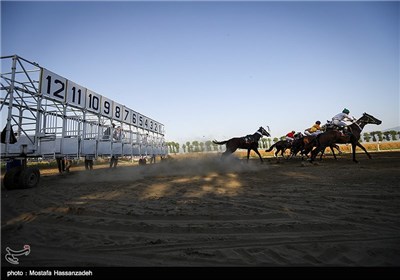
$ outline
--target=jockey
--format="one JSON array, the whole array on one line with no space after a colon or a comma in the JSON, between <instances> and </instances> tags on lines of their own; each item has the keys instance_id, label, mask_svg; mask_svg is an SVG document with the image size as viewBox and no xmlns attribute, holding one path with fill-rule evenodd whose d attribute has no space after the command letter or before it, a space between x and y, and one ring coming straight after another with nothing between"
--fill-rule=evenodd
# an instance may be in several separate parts
<instances>
[{"instance_id":1,"label":"jockey","mask_svg":"<svg viewBox=\"0 0 400 280\"><path fill-rule=\"evenodd\" d=\"M286 141L288 142L292 142L294 139L295 131L292 131L286 134Z\"/></svg>"},{"instance_id":2,"label":"jockey","mask_svg":"<svg viewBox=\"0 0 400 280\"><path fill-rule=\"evenodd\" d=\"M349 110L345 108L342 112L336 115L332 118L332 123L337 126L341 129L346 130L347 125L349 125L345 122L348 121L352 122L356 119L354 117L350 117L349 115L350 111Z\"/></svg>"},{"instance_id":3,"label":"jockey","mask_svg":"<svg viewBox=\"0 0 400 280\"><path fill-rule=\"evenodd\" d=\"M316 121L314 125L313 126L309 128L304 131L304 134L310 136L315 136L323 132L321 129L320 125L321 123L320 121Z\"/></svg>"}]
</instances>

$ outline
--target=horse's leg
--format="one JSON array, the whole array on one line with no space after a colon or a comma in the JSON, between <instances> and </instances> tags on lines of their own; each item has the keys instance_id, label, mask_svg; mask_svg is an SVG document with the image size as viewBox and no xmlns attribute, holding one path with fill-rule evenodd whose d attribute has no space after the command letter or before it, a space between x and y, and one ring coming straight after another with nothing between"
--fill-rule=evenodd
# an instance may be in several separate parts
<instances>
[{"instance_id":1,"label":"horse's leg","mask_svg":"<svg viewBox=\"0 0 400 280\"><path fill-rule=\"evenodd\" d=\"M294 155L293 151L290 149L290 153L289 154L288 159L291 159Z\"/></svg>"},{"instance_id":2,"label":"horse's leg","mask_svg":"<svg viewBox=\"0 0 400 280\"><path fill-rule=\"evenodd\" d=\"M354 143L351 143L352 147L353 160L355 163L359 163L358 162L356 159L356 143L352 142Z\"/></svg>"},{"instance_id":3,"label":"horse's leg","mask_svg":"<svg viewBox=\"0 0 400 280\"><path fill-rule=\"evenodd\" d=\"M330 147L331 150L335 160L337 160L336 155L334 151L332 144Z\"/></svg>"},{"instance_id":4,"label":"horse's leg","mask_svg":"<svg viewBox=\"0 0 400 280\"><path fill-rule=\"evenodd\" d=\"M309 160L311 161L309 162L313 162L320 151L324 150L325 147L322 147L318 146L313 150L311 152L311 156Z\"/></svg>"},{"instance_id":5,"label":"horse's leg","mask_svg":"<svg viewBox=\"0 0 400 280\"><path fill-rule=\"evenodd\" d=\"M341 151L339 146L336 144L335 143L333 147L337 149L339 155L343 154L342 153L342 151Z\"/></svg>"},{"instance_id":6,"label":"horse's leg","mask_svg":"<svg viewBox=\"0 0 400 280\"><path fill-rule=\"evenodd\" d=\"M371 156L363 145L357 141L356 144L356 146L360 147L367 155L369 158L369 159L373 158ZM353 148L353 153L355 150L355 145Z\"/></svg>"},{"instance_id":7,"label":"horse's leg","mask_svg":"<svg viewBox=\"0 0 400 280\"><path fill-rule=\"evenodd\" d=\"M323 148L320 156L320 160L322 160L322 158L325 152L326 148L325 146L324 150Z\"/></svg>"},{"instance_id":8,"label":"horse's leg","mask_svg":"<svg viewBox=\"0 0 400 280\"><path fill-rule=\"evenodd\" d=\"M283 148L283 154L286 155L286 152L287 148ZM289 159L290 155L285 158L288 159Z\"/></svg>"},{"instance_id":9,"label":"horse's leg","mask_svg":"<svg viewBox=\"0 0 400 280\"><path fill-rule=\"evenodd\" d=\"M230 155L231 154L229 150L227 150L221 154L223 155L221 156L225 157Z\"/></svg>"},{"instance_id":10,"label":"horse's leg","mask_svg":"<svg viewBox=\"0 0 400 280\"><path fill-rule=\"evenodd\" d=\"M313 148L312 146L310 147L304 147L304 148L301 152L303 159L305 155L306 158L309 158L309 153L311 158L312 154Z\"/></svg>"},{"instance_id":11,"label":"horse's leg","mask_svg":"<svg viewBox=\"0 0 400 280\"><path fill-rule=\"evenodd\" d=\"M237 150L232 147L227 145L226 147L226 151L222 153L222 156L221 156L223 159L230 155L231 154Z\"/></svg>"},{"instance_id":12,"label":"horse's leg","mask_svg":"<svg viewBox=\"0 0 400 280\"><path fill-rule=\"evenodd\" d=\"M262 157L257 148L253 148L253 152L254 150L259 157L261 161L262 164L263 162L263 161Z\"/></svg>"},{"instance_id":13,"label":"horse's leg","mask_svg":"<svg viewBox=\"0 0 400 280\"><path fill-rule=\"evenodd\" d=\"M251 149L248 149L247 152L247 163L249 161L249 157Z\"/></svg>"}]
</instances>

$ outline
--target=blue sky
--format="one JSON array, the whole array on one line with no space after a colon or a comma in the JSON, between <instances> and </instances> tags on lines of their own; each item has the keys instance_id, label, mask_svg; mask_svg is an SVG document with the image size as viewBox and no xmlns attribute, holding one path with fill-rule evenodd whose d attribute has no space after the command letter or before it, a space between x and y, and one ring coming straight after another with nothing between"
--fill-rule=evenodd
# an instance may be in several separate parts
<instances>
[{"instance_id":1,"label":"blue sky","mask_svg":"<svg viewBox=\"0 0 400 280\"><path fill-rule=\"evenodd\" d=\"M302 131L318 120L324 123L346 106L357 119L365 111L382 120L381 126L368 125L365 131L382 130L400 125L399 72L400 2L323 2L315 1L275 2L267 1L245 2L197 2L189 1L167 2L112 1L90 2L13 2L1 1L1 56L17 54L77 83L164 124L167 141L184 142L188 140L221 140L253 133L261 126L270 126L272 137L279 137L291 130Z\"/></svg>"}]
</instances>

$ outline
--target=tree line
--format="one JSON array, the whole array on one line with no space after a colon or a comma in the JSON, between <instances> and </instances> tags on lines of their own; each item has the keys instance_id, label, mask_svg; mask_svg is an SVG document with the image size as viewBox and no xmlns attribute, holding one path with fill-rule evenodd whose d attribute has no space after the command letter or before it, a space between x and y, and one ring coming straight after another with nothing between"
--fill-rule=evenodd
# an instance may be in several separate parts
<instances>
[{"instance_id":1,"label":"tree line","mask_svg":"<svg viewBox=\"0 0 400 280\"><path fill-rule=\"evenodd\" d=\"M185 153L200 152L211 152L213 151L218 152L223 152L225 149L224 145L219 145L215 144L210 140L204 142L198 141L188 141L182 144L172 141L166 143L168 147L169 153L177 153L181 152ZM360 142L371 142L396 141L400 139L400 131L391 130L389 131L377 131L367 132L363 133L361 139L360 137ZM259 142L259 149L267 149L273 144L280 140L284 140L286 136L283 136L279 138L276 137L272 139L270 138L261 138Z\"/></svg>"}]
</instances>

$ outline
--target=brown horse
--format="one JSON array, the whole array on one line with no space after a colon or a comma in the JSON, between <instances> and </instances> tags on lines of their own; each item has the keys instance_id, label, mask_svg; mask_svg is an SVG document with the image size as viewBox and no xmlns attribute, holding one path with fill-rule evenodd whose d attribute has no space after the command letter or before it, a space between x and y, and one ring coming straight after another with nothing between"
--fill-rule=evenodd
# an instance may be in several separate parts
<instances>
[{"instance_id":1,"label":"brown horse","mask_svg":"<svg viewBox=\"0 0 400 280\"><path fill-rule=\"evenodd\" d=\"M273 144L269 149L265 150L265 152L269 152L273 150L275 148L276 150L274 154L275 157L278 157L279 152L281 152L281 156L284 157L284 153L286 150L287 149L291 148L292 144L291 142L284 140L280 140Z\"/></svg>"},{"instance_id":2,"label":"brown horse","mask_svg":"<svg viewBox=\"0 0 400 280\"><path fill-rule=\"evenodd\" d=\"M278 157L279 152L281 152L281 156L284 157L284 154L287 149L291 149L293 144L301 138L303 137L303 133L299 132L294 135L294 139L293 141L281 140L278 141L272 145L269 149L265 150L265 152L269 152L273 150L275 148L276 150L274 154L275 157ZM293 157L292 156L292 154L287 157L289 158Z\"/></svg>"},{"instance_id":3,"label":"brown horse","mask_svg":"<svg viewBox=\"0 0 400 280\"><path fill-rule=\"evenodd\" d=\"M315 158L318 153L323 150L327 147L337 143L338 144L345 144L350 143L352 146L353 161L356 163L358 162L355 155L356 147L360 147L366 154L370 158L372 157L367 151L364 146L359 143L360 136L363 129L366 124L372 124L381 125L382 121L364 112L363 116L353 123L348 126L349 133L343 134L337 130L329 130L323 133L318 135L316 140L317 144L316 148L312 152L310 161L312 162Z\"/></svg>"},{"instance_id":4,"label":"brown horse","mask_svg":"<svg viewBox=\"0 0 400 280\"><path fill-rule=\"evenodd\" d=\"M292 145L291 150L291 157L296 156L299 151L304 160L304 156L308 157L308 155L317 144L317 136L313 135L308 135L295 140ZM329 146L333 155L336 161L336 155L333 149L334 147L340 154L342 153L340 150L339 146L335 144ZM323 154L324 156L325 149L321 151L320 159L322 159Z\"/></svg>"},{"instance_id":5,"label":"brown horse","mask_svg":"<svg viewBox=\"0 0 400 280\"><path fill-rule=\"evenodd\" d=\"M242 137L231 138L231 139L224 141L219 142L215 140L212 142L215 144L221 145L226 144L226 151L221 155L224 157L229 155L236 151L238 149L247 149L247 162L249 159L250 151L252 150L257 153L262 163L263 161L261 155L258 151L258 143L259 139L263 136L265 136L269 137L271 135L262 127L260 127L253 135L249 135Z\"/></svg>"}]
</instances>

